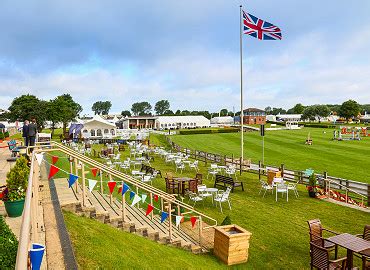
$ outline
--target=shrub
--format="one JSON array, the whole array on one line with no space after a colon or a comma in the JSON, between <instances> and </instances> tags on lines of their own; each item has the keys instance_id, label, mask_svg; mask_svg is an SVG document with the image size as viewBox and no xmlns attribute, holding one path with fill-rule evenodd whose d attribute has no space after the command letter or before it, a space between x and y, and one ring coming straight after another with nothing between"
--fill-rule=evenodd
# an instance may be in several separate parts
<instances>
[{"instance_id":1,"label":"shrub","mask_svg":"<svg viewBox=\"0 0 370 270\"><path fill-rule=\"evenodd\" d=\"M1 215L0 217L0 255L1 269L15 269L15 265L18 245L18 241L13 233L9 228L5 222L3 217Z\"/></svg>"},{"instance_id":2,"label":"shrub","mask_svg":"<svg viewBox=\"0 0 370 270\"><path fill-rule=\"evenodd\" d=\"M222 221L221 226L226 225L231 225L231 223L232 225L231 220L229 216L226 216L224 220Z\"/></svg>"},{"instance_id":3,"label":"shrub","mask_svg":"<svg viewBox=\"0 0 370 270\"><path fill-rule=\"evenodd\" d=\"M9 138L9 132L7 130L4 134L5 139L6 138Z\"/></svg>"},{"instance_id":4,"label":"shrub","mask_svg":"<svg viewBox=\"0 0 370 270\"><path fill-rule=\"evenodd\" d=\"M25 198L28 180L29 174L30 171L28 166L27 165L27 160L26 158L22 156L16 162L15 166L8 172L6 181L7 183L7 191L5 192L3 200L7 201L14 201L19 200Z\"/></svg>"},{"instance_id":5,"label":"shrub","mask_svg":"<svg viewBox=\"0 0 370 270\"><path fill-rule=\"evenodd\" d=\"M2 140L6 137L4 137L4 133L2 132L0 132L0 140Z\"/></svg>"}]
</instances>

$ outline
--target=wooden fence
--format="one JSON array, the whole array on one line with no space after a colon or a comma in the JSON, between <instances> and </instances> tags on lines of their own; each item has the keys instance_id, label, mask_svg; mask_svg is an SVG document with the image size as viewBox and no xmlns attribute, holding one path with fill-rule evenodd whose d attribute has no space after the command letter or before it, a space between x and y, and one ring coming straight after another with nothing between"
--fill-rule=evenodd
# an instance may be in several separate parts
<instances>
[{"instance_id":1,"label":"wooden fence","mask_svg":"<svg viewBox=\"0 0 370 270\"><path fill-rule=\"evenodd\" d=\"M281 171L285 180L293 182L299 181L299 183L307 185L309 181L308 176L303 172L305 171L286 169L283 163L278 167L264 164L260 161L256 164L252 163L250 159L242 161L242 159L237 157L217 154L181 147L181 146L175 143L166 135L167 142L171 145L172 149L188 155L192 158L206 163L217 163L223 165L235 165L236 169L242 174L242 172L249 172L258 174L260 180L262 176L266 176L268 171ZM339 191L344 191L352 198L362 201L364 195L367 199L367 205L370 206L370 184L355 181L331 176L326 172L321 173L315 173L320 186L325 189L328 182L330 182L330 187Z\"/></svg>"}]
</instances>

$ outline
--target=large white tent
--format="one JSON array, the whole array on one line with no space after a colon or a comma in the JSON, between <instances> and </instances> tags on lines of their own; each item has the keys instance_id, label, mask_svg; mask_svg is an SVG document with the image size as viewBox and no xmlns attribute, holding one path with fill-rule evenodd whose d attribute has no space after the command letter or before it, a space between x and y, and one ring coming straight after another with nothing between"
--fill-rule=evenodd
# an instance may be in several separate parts
<instances>
[{"instance_id":1,"label":"large white tent","mask_svg":"<svg viewBox=\"0 0 370 270\"><path fill-rule=\"evenodd\" d=\"M83 123L82 133L82 137L87 138L111 138L115 136L116 136L116 129L117 131L116 125L105 120L100 116L99 115L95 115L92 119L87 121Z\"/></svg>"}]
</instances>

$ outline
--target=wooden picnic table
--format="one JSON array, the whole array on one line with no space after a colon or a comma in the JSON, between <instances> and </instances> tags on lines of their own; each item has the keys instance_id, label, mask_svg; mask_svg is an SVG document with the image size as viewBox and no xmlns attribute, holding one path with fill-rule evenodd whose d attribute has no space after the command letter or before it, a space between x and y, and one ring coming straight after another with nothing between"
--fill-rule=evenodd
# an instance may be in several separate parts
<instances>
[{"instance_id":1,"label":"wooden picnic table","mask_svg":"<svg viewBox=\"0 0 370 270\"><path fill-rule=\"evenodd\" d=\"M172 178L179 183L179 195L180 193L184 196L185 195L186 185L187 183L188 185L188 189L193 192L196 192L196 185L194 185L190 184L194 181L196 182L196 179L187 177L174 177L176 178Z\"/></svg>"},{"instance_id":2,"label":"wooden picnic table","mask_svg":"<svg viewBox=\"0 0 370 270\"><path fill-rule=\"evenodd\" d=\"M363 252L368 249L370 249L370 241L368 241L354 235L352 235L348 233L345 233L337 235L327 238L326 240L343 247L347 249L347 269L352 269L353 267L353 252L354 252L358 253Z\"/></svg>"}]
</instances>

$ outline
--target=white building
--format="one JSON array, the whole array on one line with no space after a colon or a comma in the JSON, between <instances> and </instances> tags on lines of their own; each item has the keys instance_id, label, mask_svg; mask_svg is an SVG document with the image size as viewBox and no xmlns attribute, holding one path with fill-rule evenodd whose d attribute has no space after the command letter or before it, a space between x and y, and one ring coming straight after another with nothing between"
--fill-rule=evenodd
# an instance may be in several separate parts
<instances>
[{"instance_id":1,"label":"white building","mask_svg":"<svg viewBox=\"0 0 370 270\"><path fill-rule=\"evenodd\" d=\"M88 120L83 123L82 133L82 137L85 138L90 138L94 139L101 138L111 138L116 136L116 131L117 129L115 124L109 122L109 121L105 120L99 115L95 115L92 119Z\"/></svg>"},{"instance_id":2,"label":"white building","mask_svg":"<svg viewBox=\"0 0 370 270\"><path fill-rule=\"evenodd\" d=\"M155 125L156 129L160 130L163 129L167 129L188 128L203 128L210 127L210 120L202 116L196 115L198 116L158 116L156 120Z\"/></svg>"},{"instance_id":3,"label":"white building","mask_svg":"<svg viewBox=\"0 0 370 270\"><path fill-rule=\"evenodd\" d=\"M229 116L221 116L219 117L215 117L211 118L210 123L211 125L222 126L229 126L234 124L234 120L233 117Z\"/></svg>"}]
</instances>

